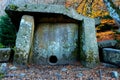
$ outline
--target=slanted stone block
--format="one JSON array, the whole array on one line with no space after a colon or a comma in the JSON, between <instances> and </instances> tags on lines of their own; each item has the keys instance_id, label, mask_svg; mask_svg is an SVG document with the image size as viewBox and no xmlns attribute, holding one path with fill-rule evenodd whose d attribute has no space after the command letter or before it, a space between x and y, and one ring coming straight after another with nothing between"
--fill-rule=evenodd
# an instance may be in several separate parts
<instances>
[{"instance_id":1,"label":"slanted stone block","mask_svg":"<svg viewBox=\"0 0 120 80\"><path fill-rule=\"evenodd\" d=\"M11 49L9 48L0 48L0 61L8 61L10 57Z\"/></svg>"},{"instance_id":2,"label":"slanted stone block","mask_svg":"<svg viewBox=\"0 0 120 80\"><path fill-rule=\"evenodd\" d=\"M106 62L115 64L119 66L120 66L120 50L111 48L103 48L103 60Z\"/></svg>"},{"instance_id":3,"label":"slanted stone block","mask_svg":"<svg viewBox=\"0 0 120 80\"><path fill-rule=\"evenodd\" d=\"M29 55L32 44L33 39L34 27L34 18L33 17L28 15L23 15L25 16L22 16L20 24L19 30L17 34L16 45L16 50L14 58L14 63L21 64L27 64L28 62L27 63Z\"/></svg>"}]
</instances>

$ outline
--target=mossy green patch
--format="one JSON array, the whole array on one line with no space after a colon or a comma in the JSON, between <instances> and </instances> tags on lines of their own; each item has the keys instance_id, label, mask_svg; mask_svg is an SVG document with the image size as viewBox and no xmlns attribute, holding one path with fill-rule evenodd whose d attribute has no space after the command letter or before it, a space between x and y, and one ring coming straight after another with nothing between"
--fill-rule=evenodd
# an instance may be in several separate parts
<instances>
[{"instance_id":1,"label":"mossy green patch","mask_svg":"<svg viewBox=\"0 0 120 80\"><path fill-rule=\"evenodd\" d=\"M8 6L10 7L9 8L12 10L15 10L19 7L13 4L12 4Z\"/></svg>"},{"instance_id":2,"label":"mossy green patch","mask_svg":"<svg viewBox=\"0 0 120 80\"><path fill-rule=\"evenodd\" d=\"M78 52L79 48L78 46L79 42L77 39L75 44L76 46L74 50L73 52L72 50L72 57L77 58L78 60L79 52L78 54L79 50Z\"/></svg>"},{"instance_id":3,"label":"mossy green patch","mask_svg":"<svg viewBox=\"0 0 120 80\"><path fill-rule=\"evenodd\" d=\"M86 59L87 62L92 63L94 60L95 62L94 56L94 52L91 50L89 50L87 54L88 54L87 58Z\"/></svg>"},{"instance_id":4,"label":"mossy green patch","mask_svg":"<svg viewBox=\"0 0 120 80\"><path fill-rule=\"evenodd\" d=\"M26 57L25 52L19 49L16 49L14 57L14 63L21 64L21 65L26 64L27 60Z\"/></svg>"},{"instance_id":5,"label":"mossy green patch","mask_svg":"<svg viewBox=\"0 0 120 80\"><path fill-rule=\"evenodd\" d=\"M0 73L0 80L2 80L2 79L4 76L4 74L2 73Z\"/></svg>"},{"instance_id":6,"label":"mossy green patch","mask_svg":"<svg viewBox=\"0 0 120 80\"><path fill-rule=\"evenodd\" d=\"M0 44L0 48L4 48L5 47L1 42Z\"/></svg>"}]
</instances>

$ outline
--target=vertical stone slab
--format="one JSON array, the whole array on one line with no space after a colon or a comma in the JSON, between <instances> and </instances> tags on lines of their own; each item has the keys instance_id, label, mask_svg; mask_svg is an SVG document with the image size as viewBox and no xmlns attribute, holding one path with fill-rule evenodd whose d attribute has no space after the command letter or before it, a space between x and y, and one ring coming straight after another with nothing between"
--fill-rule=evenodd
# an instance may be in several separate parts
<instances>
[{"instance_id":1,"label":"vertical stone slab","mask_svg":"<svg viewBox=\"0 0 120 80\"><path fill-rule=\"evenodd\" d=\"M81 63L85 66L91 68L95 67L99 62L99 58L98 49L96 37L95 24L95 23L94 19L88 18L84 18L81 29L80 30L81 35L80 33L81 37L80 38L80 55Z\"/></svg>"},{"instance_id":2,"label":"vertical stone slab","mask_svg":"<svg viewBox=\"0 0 120 80\"><path fill-rule=\"evenodd\" d=\"M20 24L19 30L17 34L16 45L16 50L14 58L14 63L17 64L22 65L23 64L27 64L28 62L28 57L29 57L32 44L33 40L34 28L34 18L31 16L27 15L23 15L21 19Z\"/></svg>"},{"instance_id":3,"label":"vertical stone slab","mask_svg":"<svg viewBox=\"0 0 120 80\"><path fill-rule=\"evenodd\" d=\"M49 23L40 23L36 26L36 30L34 34L35 34L34 36L34 40L33 53L34 53L32 57L33 58L32 62L36 64L48 64L53 65L68 64L72 64L76 61L77 53L78 55L78 51L77 47L78 48L77 44L78 40L78 25L74 23L51 23L53 24Z\"/></svg>"}]
</instances>

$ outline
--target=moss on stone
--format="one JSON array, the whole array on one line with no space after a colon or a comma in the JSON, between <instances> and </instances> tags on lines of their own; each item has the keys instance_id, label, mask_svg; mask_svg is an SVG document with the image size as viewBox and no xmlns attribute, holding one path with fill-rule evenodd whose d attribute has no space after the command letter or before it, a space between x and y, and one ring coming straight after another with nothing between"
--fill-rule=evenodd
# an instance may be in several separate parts
<instances>
[{"instance_id":1,"label":"moss on stone","mask_svg":"<svg viewBox=\"0 0 120 80\"><path fill-rule=\"evenodd\" d=\"M28 5L26 4L24 6L26 9Z\"/></svg>"},{"instance_id":2,"label":"moss on stone","mask_svg":"<svg viewBox=\"0 0 120 80\"><path fill-rule=\"evenodd\" d=\"M100 62L99 57L97 58L95 58L95 63L99 64Z\"/></svg>"},{"instance_id":3,"label":"moss on stone","mask_svg":"<svg viewBox=\"0 0 120 80\"><path fill-rule=\"evenodd\" d=\"M15 63L18 65L22 65L26 64L25 60L26 62L24 55L22 54L15 54L14 59L15 59L14 62Z\"/></svg>"},{"instance_id":4,"label":"moss on stone","mask_svg":"<svg viewBox=\"0 0 120 80\"><path fill-rule=\"evenodd\" d=\"M81 61L85 61L86 60L86 56L83 51L83 38L82 40L83 36L83 30L82 23L78 25L82 27L78 27L78 35L81 36L77 39L81 42L80 43L78 46L79 46L79 50L80 54L79 52L80 60Z\"/></svg>"},{"instance_id":5,"label":"moss on stone","mask_svg":"<svg viewBox=\"0 0 120 80\"><path fill-rule=\"evenodd\" d=\"M0 72L0 80L2 80L2 79L5 75L5 74Z\"/></svg>"},{"instance_id":6,"label":"moss on stone","mask_svg":"<svg viewBox=\"0 0 120 80\"><path fill-rule=\"evenodd\" d=\"M19 65L23 64L27 63L24 61L28 61L26 60L26 56L24 54L25 52L24 51L19 49L15 49L14 62L15 63L18 65L21 64ZM19 54L18 55L18 53L19 53ZM22 53L22 54L21 55L21 53Z\"/></svg>"},{"instance_id":7,"label":"moss on stone","mask_svg":"<svg viewBox=\"0 0 120 80\"><path fill-rule=\"evenodd\" d=\"M89 50L87 54L89 54L86 59L87 62L91 63L95 61L94 54L95 53L91 50Z\"/></svg>"},{"instance_id":8,"label":"moss on stone","mask_svg":"<svg viewBox=\"0 0 120 80\"><path fill-rule=\"evenodd\" d=\"M75 59L76 57L77 59L78 53L79 46L78 48L79 41L77 39L75 44L76 44L75 50L74 48L74 51L72 51L72 55Z\"/></svg>"},{"instance_id":9,"label":"moss on stone","mask_svg":"<svg viewBox=\"0 0 120 80\"><path fill-rule=\"evenodd\" d=\"M80 53L80 59L81 61L85 61L86 59L86 55L84 53ZM82 51L81 50L81 52L82 52Z\"/></svg>"},{"instance_id":10,"label":"moss on stone","mask_svg":"<svg viewBox=\"0 0 120 80\"><path fill-rule=\"evenodd\" d=\"M12 4L8 6L10 7L9 8L12 10L15 10L19 7L13 4Z\"/></svg>"}]
</instances>

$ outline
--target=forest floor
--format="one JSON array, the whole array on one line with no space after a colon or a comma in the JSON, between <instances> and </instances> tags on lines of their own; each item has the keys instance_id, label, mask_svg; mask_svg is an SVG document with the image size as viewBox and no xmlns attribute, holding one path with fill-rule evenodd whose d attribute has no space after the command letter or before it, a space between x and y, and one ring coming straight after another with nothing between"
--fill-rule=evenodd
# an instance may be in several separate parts
<instances>
[{"instance_id":1,"label":"forest floor","mask_svg":"<svg viewBox=\"0 0 120 80\"><path fill-rule=\"evenodd\" d=\"M79 62L77 62L73 65L59 65L55 66L41 65L37 66L39 65L30 65L29 68L17 67L14 69L11 67L15 67L12 65L8 65L10 69L10 66L12 69L7 72L6 76L1 79L3 80L120 80L120 78L117 79L112 76L112 72L115 71L119 74L120 74L120 69L116 67L105 66L107 65L104 63L102 63L96 67L92 69L83 67Z\"/></svg>"}]
</instances>

